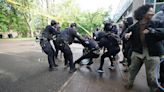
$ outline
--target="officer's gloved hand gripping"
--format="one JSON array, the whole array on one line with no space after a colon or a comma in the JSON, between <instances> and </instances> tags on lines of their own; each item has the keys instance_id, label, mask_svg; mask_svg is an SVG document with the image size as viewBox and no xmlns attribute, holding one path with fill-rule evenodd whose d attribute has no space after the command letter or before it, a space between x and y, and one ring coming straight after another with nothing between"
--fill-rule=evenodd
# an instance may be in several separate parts
<instances>
[{"instance_id":1,"label":"officer's gloved hand gripping","mask_svg":"<svg viewBox=\"0 0 164 92\"><path fill-rule=\"evenodd\" d=\"M52 38L52 40L56 41L57 35L53 35Z\"/></svg>"},{"instance_id":2,"label":"officer's gloved hand gripping","mask_svg":"<svg viewBox=\"0 0 164 92\"><path fill-rule=\"evenodd\" d=\"M81 43L85 48L86 43L85 42L86 40L82 38L79 34L79 32L78 34L75 30L74 32L74 36L78 39L79 43Z\"/></svg>"}]
</instances>

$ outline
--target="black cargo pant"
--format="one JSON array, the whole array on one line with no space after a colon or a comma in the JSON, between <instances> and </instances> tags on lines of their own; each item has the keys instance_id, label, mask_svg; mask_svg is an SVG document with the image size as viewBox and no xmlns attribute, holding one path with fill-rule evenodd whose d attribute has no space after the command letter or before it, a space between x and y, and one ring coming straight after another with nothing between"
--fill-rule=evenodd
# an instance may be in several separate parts
<instances>
[{"instance_id":1,"label":"black cargo pant","mask_svg":"<svg viewBox=\"0 0 164 92\"><path fill-rule=\"evenodd\" d=\"M130 66L131 62L131 55L132 53L131 42L129 41L125 42L123 44L123 54L126 59L127 57L128 68Z\"/></svg>"},{"instance_id":2,"label":"black cargo pant","mask_svg":"<svg viewBox=\"0 0 164 92\"><path fill-rule=\"evenodd\" d=\"M73 54L70 47L69 48L69 44L65 42L61 39L58 39L56 42L57 48L59 51L60 49L62 53L63 51L65 61L65 65L68 65L69 63L70 69L71 70L75 69L75 67L73 63Z\"/></svg>"},{"instance_id":3,"label":"black cargo pant","mask_svg":"<svg viewBox=\"0 0 164 92\"><path fill-rule=\"evenodd\" d=\"M117 55L117 54L120 50L119 46L118 48L114 49L111 49L109 52L109 50L102 55L101 58L99 70L103 70L104 60L106 57L110 57L109 58L111 62L111 66L113 66L112 55L113 57Z\"/></svg>"},{"instance_id":4,"label":"black cargo pant","mask_svg":"<svg viewBox=\"0 0 164 92\"><path fill-rule=\"evenodd\" d=\"M43 51L47 54L48 58L49 68L51 68L55 66L56 65L54 57L56 54L56 53L53 49L49 41L45 40L46 41L42 40L40 43L41 46Z\"/></svg>"},{"instance_id":5,"label":"black cargo pant","mask_svg":"<svg viewBox=\"0 0 164 92\"><path fill-rule=\"evenodd\" d=\"M80 62L84 59L90 59L90 61L91 63L93 58L98 58L100 54L99 55L99 51L96 53L93 52L97 50L91 50L87 53L83 54L80 58L76 60L74 64L78 64L76 63L80 64Z\"/></svg>"}]
</instances>

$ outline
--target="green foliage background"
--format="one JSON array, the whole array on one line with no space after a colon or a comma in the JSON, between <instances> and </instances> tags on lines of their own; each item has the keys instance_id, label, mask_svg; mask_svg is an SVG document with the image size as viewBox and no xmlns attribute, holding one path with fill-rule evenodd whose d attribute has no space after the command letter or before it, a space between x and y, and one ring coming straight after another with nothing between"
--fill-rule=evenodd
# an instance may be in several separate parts
<instances>
[{"instance_id":1,"label":"green foliage background","mask_svg":"<svg viewBox=\"0 0 164 92\"><path fill-rule=\"evenodd\" d=\"M97 27L101 27L104 20L104 17L108 16L108 12L103 10L104 9L98 9L97 11L93 12L87 12L81 11L77 4L74 3L74 0L62 0L62 2L58 3L57 4L54 0L53 2L49 0L9 0L13 2L10 2L6 0L0 0L0 11L1 9L0 16L0 32L2 32L15 31L19 33L19 36L23 37L27 37L29 36L33 37L34 36L34 32L38 30L43 30L45 26L49 23L51 19L55 19L56 20L60 23L62 28L60 29L62 30L67 27L68 27L70 23L75 22L82 26L83 27L90 32ZM86 33L83 29L79 27L78 29L79 33L83 34L87 34Z\"/></svg>"}]
</instances>

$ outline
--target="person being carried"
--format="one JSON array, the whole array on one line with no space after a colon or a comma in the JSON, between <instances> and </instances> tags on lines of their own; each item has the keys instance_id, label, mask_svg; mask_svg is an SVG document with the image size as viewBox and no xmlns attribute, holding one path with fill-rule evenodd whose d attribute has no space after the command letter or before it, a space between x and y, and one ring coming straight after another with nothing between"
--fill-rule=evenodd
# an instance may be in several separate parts
<instances>
[{"instance_id":1,"label":"person being carried","mask_svg":"<svg viewBox=\"0 0 164 92\"><path fill-rule=\"evenodd\" d=\"M99 47L97 43L93 38L85 37L85 44L81 44L84 46L83 53L83 55L78 59L76 60L74 64L80 64L83 59L88 59L89 61L88 65L87 63L88 67L92 64L93 64L93 60L92 62L93 58L98 58L100 54L100 52Z\"/></svg>"}]
</instances>

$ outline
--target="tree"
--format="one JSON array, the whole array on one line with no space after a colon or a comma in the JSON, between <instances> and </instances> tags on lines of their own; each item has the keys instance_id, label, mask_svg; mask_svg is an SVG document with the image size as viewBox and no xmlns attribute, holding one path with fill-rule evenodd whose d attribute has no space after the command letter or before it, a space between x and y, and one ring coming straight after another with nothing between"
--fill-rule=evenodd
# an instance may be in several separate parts
<instances>
[{"instance_id":1,"label":"tree","mask_svg":"<svg viewBox=\"0 0 164 92\"><path fill-rule=\"evenodd\" d=\"M5 32L9 30L10 30L12 25L10 24L14 24L16 21L16 17L17 19L16 15L15 10L3 0L1 0L0 3L0 7L1 11L0 16L0 22L1 26L0 24L1 31Z\"/></svg>"},{"instance_id":2,"label":"tree","mask_svg":"<svg viewBox=\"0 0 164 92\"><path fill-rule=\"evenodd\" d=\"M86 34L86 31L89 35L93 30L90 30L97 27L99 27L102 25L104 18L104 17L108 15L108 13L102 9L98 9L97 11L93 12L82 12L78 6L78 5L75 4L74 0L61 0L63 1L59 3L54 1L57 1L55 0L6 0L9 2L5 2L5 0L0 0L3 3L0 3L0 8L2 9L2 13L0 13L0 29L4 31L8 31L11 29L18 32L23 35L26 35L26 37L29 32L30 34L30 36L33 37L33 33L38 29L42 29L49 23L51 19L54 19L58 21L62 25L62 29L63 29L69 26L70 23L74 22L78 23L79 27L79 32L83 34Z\"/></svg>"},{"instance_id":3,"label":"tree","mask_svg":"<svg viewBox=\"0 0 164 92\"><path fill-rule=\"evenodd\" d=\"M104 18L106 14L106 12L101 9L98 10L94 12L87 12L79 14L81 15L78 21L79 21L80 25L81 25L91 32L93 31L93 28L100 27L101 27L101 26L103 23ZM80 32L84 34L83 30L80 30Z\"/></svg>"},{"instance_id":4,"label":"tree","mask_svg":"<svg viewBox=\"0 0 164 92\"><path fill-rule=\"evenodd\" d=\"M13 31L18 31L18 33L25 35L25 34L27 31L27 26L23 20L23 18L21 16L20 12L19 12L10 4L6 2L4 1L6 0L1 0L0 3L1 12L0 15L0 31L4 32Z\"/></svg>"},{"instance_id":5,"label":"tree","mask_svg":"<svg viewBox=\"0 0 164 92\"><path fill-rule=\"evenodd\" d=\"M22 7L17 6L20 8L16 8L19 10L20 10L20 11L25 19L26 22L29 30L30 30L30 36L33 37L34 37L34 33L33 35L34 29L33 25L33 21L32 17L33 19L32 11L35 6L34 7L33 0L16 0L16 2L18 2L21 6Z\"/></svg>"},{"instance_id":6,"label":"tree","mask_svg":"<svg viewBox=\"0 0 164 92\"><path fill-rule=\"evenodd\" d=\"M98 11L92 12L82 12L78 6L74 3L74 0L64 0L60 3L56 3L52 4L51 9L51 14L55 16L57 16L61 18L62 29L64 29L64 28L69 26L69 23L74 22L78 23L80 25L84 28L89 31L91 31L91 28L94 28L98 26L101 26L103 22L104 18L106 14L106 12L101 9L96 10ZM83 34L87 34L86 33L82 28L79 28L79 32Z\"/></svg>"},{"instance_id":7,"label":"tree","mask_svg":"<svg viewBox=\"0 0 164 92\"><path fill-rule=\"evenodd\" d=\"M80 12L79 6L78 8L77 6L74 2L74 0L61 0L63 1L59 3L55 3L51 5L50 12L51 10L50 14L54 16L57 16L60 21L61 25L62 23L62 28L68 27L69 25L69 23L75 22L77 17L79 16Z\"/></svg>"}]
</instances>

